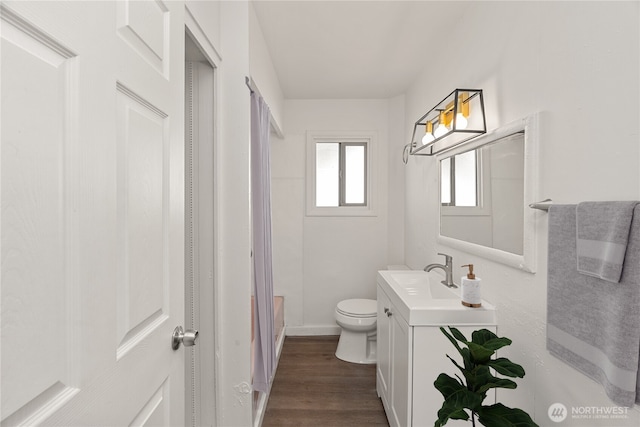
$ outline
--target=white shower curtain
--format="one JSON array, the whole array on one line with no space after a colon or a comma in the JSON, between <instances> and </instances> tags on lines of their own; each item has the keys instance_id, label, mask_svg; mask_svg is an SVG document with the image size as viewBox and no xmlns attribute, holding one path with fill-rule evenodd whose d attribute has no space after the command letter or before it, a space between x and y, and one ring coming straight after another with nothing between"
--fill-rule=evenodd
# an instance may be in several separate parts
<instances>
[{"instance_id":1,"label":"white shower curtain","mask_svg":"<svg viewBox=\"0 0 640 427\"><path fill-rule=\"evenodd\" d=\"M274 325L272 257L270 179L270 148L269 144L270 114L268 106L256 92L252 92L251 97L251 181L253 240L254 290L254 343L255 349L253 387L256 391L267 392L276 363Z\"/></svg>"}]
</instances>

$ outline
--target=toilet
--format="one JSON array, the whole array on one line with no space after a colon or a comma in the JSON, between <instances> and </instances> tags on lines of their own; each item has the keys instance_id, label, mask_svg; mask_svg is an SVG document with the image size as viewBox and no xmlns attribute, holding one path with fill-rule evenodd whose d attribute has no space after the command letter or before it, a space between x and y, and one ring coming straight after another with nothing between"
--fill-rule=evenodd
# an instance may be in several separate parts
<instances>
[{"instance_id":1,"label":"toilet","mask_svg":"<svg viewBox=\"0 0 640 427\"><path fill-rule=\"evenodd\" d=\"M376 300L366 299L348 299L338 303L335 310L335 318L337 323L342 329L336 352L336 357L347 362L363 364L372 364L376 363L376 327L377 305Z\"/></svg>"}]
</instances>

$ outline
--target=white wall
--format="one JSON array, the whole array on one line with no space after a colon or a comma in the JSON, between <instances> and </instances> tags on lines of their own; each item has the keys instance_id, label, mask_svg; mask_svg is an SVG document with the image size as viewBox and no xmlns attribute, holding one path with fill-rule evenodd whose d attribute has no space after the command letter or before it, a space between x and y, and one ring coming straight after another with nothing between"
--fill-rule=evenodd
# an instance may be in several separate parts
<instances>
[{"instance_id":1,"label":"white wall","mask_svg":"<svg viewBox=\"0 0 640 427\"><path fill-rule=\"evenodd\" d=\"M221 2L221 55L223 59L220 71L219 84L221 103L219 115L220 132L218 158L216 163L219 192L217 226L218 239L217 254L220 320L218 354L221 360L220 369L218 373L220 384L220 425L251 425L253 396L251 390L250 359L251 325L250 318L251 272L250 165L250 97L244 78L249 72L249 16L248 3L244 1L232 2Z\"/></svg>"},{"instance_id":2,"label":"white wall","mask_svg":"<svg viewBox=\"0 0 640 427\"><path fill-rule=\"evenodd\" d=\"M193 16L197 18L198 25L205 34L209 44L216 49L220 49L220 24L221 10L220 6L221 2L217 1L186 0L185 3L187 8Z\"/></svg>"},{"instance_id":3,"label":"white wall","mask_svg":"<svg viewBox=\"0 0 640 427\"><path fill-rule=\"evenodd\" d=\"M484 88L489 130L538 111L542 112L541 120L539 196L560 203L573 203L588 200L640 199L639 88L639 2L476 2L459 25L460 31L452 31L436 65L427 69L406 94L406 128L410 129L414 121L456 87ZM538 274L529 274L437 244L438 212L438 179L435 159L416 156L410 159L406 176L406 263L415 269L438 260L436 251L453 254L455 266L472 262L483 281L483 296L498 307L499 334L513 339L513 345L502 353L524 367L527 373L517 390L498 391L499 399L507 405L520 407L532 414L540 425L552 425L546 413L551 403L560 402L568 406L612 406L599 386L546 352L546 310L547 216L540 211L537 224ZM625 420L565 420L562 425L586 426L639 425L640 415L636 407Z\"/></svg>"},{"instance_id":4,"label":"white wall","mask_svg":"<svg viewBox=\"0 0 640 427\"><path fill-rule=\"evenodd\" d=\"M387 261L388 265L400 265L405 263L405 187L404 183L405 177L405 165L402 160L404 146L408 143L404 125L405 113L405 95L400 95L388 100L388 122L389 136L387 149L388 157L388 202L387 206L388 218L387 232L389 237L388 242L388 256Z\"/></svg>"},{"instance_id":5,"label":"white wall","mask_svg":"<svg viewBox=\"0 0 640 427\"><path fill-rule=\"evenodd\" d=\"M283 114L284 102L284 98L278 77L274 67L258 20L252 2L249 5L249 57L251 78L258 91L264 99L270 109L272 126L280 133L284 130Z\"/></svg>"},{"instance_id":6,"label":"white wall","mask_svg":"<svg viewBox=\"0 0 640 427\"><path fill-rule=\"evenodd\" d=\"M213 216L215 223L214 261L215 311L215 355L207 355L216 359L216 377L203 377L202 381L207 383L206 387L214 384L217 391L217 426L252 426L252 403L250 355L251 330L250 319L251 273L250 186L249 153L250 129L249 89L245 86L245 76L249 76L249 10L247 1L222 2L216 1L187 1L187 7L195 22L191 31L197 32L206 48L215 51L208 56L216 60L216 102L215 107L217 123L215 138L215 179L213 185L215 204ZM200 329L209 328L213 325L200 325ZM211 405L215 402L203 402L202 404Z\"/></svg>"},{"instance_id":7,"label":"white wall","mask_svg":"<svg viewBox=\"0 0 640 427\"><path fill-rule=\"evenodd\" d=\"M338 333L333 315L335 307L340 300L351 298L375 298L375 281L376 271L385 267L389 261L402 262L402 216L397 214L392 221L388 209L390 178L400 182L397 166L393 168L394 177L390 177L389 156L390 140L401 142L400 129L389 125L389 119L402 116L402 100L285 100L286 137L282 139L272 138L272 195L274 255L274 293L285 296L285 318L288 334ZM377 215L372 217L305 217L305 148L307 131L377 131L378 155L377 175ZM393 195L393 202L402 205L401 195ZM396 162L401 163L401 146L397 150Z\"/></svg>"}]
</instances>

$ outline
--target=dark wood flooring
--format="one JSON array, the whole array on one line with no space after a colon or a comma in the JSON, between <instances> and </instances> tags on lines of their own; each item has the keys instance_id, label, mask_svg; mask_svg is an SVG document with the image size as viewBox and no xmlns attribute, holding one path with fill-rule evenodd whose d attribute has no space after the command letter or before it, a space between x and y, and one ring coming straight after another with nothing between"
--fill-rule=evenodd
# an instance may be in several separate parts
<instances>
[{"instance_id":1,"label":"dark wood flooring","mask_svg":"<svg viewBox=\"0 0 640 427\"><path fill-rule=\"evenodd\" d=\"M310 426L317 427L330 427L389 426L382 404L376 392L376 374L375 365L361 365L344 362L335 357L338 336L319 336L317 337L286 337L264 418L262 427Z\"/></svg>"}]
</instances>

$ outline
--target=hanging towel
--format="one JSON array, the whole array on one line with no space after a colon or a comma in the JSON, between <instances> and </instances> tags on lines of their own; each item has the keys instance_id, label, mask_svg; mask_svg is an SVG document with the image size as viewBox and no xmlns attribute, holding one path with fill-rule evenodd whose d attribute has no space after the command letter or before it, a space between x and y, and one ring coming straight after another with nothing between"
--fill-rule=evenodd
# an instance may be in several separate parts
<instances>
[{"instance_id":1,"label":"hanging towel","mask_svg":"<svg viewBox=\"0 0 640 427\"><path fill-rule=\"evenodd\" d=\"M620 282L616 284L579 273L576 268L576 205L554 205L549 208L549 226L547 324L547 348L551 354L600 383L611 400L618 405L630 407L636 402L640 403L639 359L640 347L640 205L635 208Z\"/></svg>"},{"instance_id":2,"label":"hanging towel","mask_svg":"<svg viewBox=\"0 0 640 427\"><path fill-rule=\"evenodd\" d=\"M580 273L596 277L611 282L618 283L621 276L634 209L638 202L634 201L620 201L616 202L585 202L579 203L576 209L577 237L577 268Z\"/></svg>"}]
</instances>

